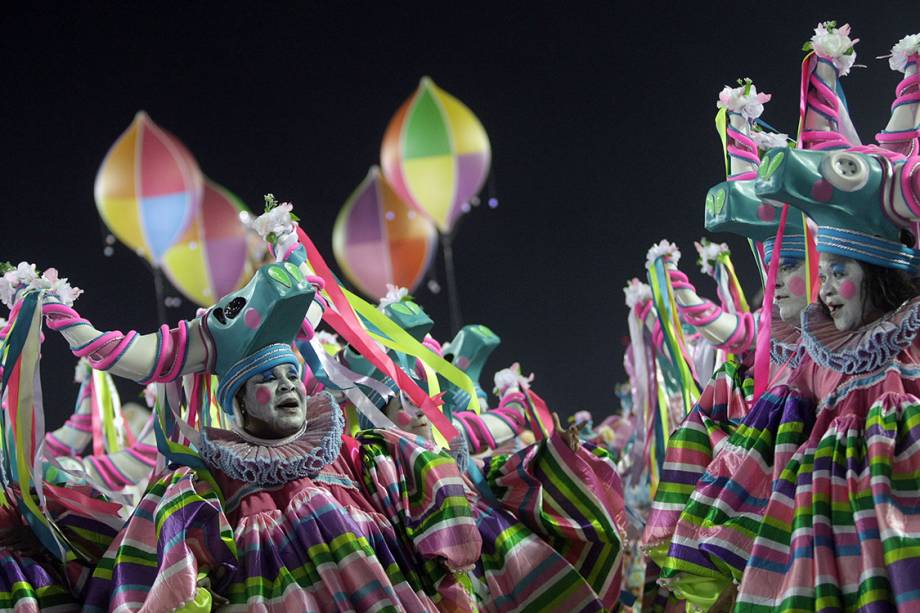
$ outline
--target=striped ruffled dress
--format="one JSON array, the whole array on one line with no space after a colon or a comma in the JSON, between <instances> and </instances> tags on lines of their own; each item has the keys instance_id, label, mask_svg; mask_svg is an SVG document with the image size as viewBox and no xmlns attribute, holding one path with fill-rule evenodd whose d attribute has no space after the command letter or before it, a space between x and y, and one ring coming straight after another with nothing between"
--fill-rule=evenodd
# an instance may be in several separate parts
<instances>
[{"instance_id":1,"label":"striped ruffled dress","mask_svg":"<svg viewBox=\"0 0 920 613\"><path fill-rule=\"evenodd\" d=\"M400 611L471 610L475 607L467 572L480 556L481 544L456 467L449 458L420 446L410 437L395 432L362 432L357 440L346 437L338 458L314 477L298 478L279 487L264 487L234 479L221 472L181 468L164 476L153 485L92 576L85 610L138 610L146 605L163 611L207 603L222 611Z\"/></svg>"},{"instance_id":2,"label":"striped ruffled dress","mask_svg":"<svg viewBox=\"0 0 920 613\"><path fill-rule=\"evenodd\" d=\"M912 611L920 609L920 352L916 337L920 329L920 299L913 299L894 312L854 332L839 333L820 306L809 307L803 318L803 341L813 362L804 366L795 381L819 400L817 419L809 437L792 455L775 479L739 590L736 611L848 610L873 611L893 610Z\"/></svg>"},{"instance_id":3,"label":"striped ruffled dress","mask_svg":"<svg viewBox=\"0 0 920 613\"><path fill-rule=\"evenodd\" d=\"M813 404L794 393L785 384L766 391L724 444L697 483L677 523L667 557L663 561L660 581L680 598L702 607L710 606L732 583L740 580L766 507L774 477L785 465L789 457L807 437L813 422Z\"/></svg>"},{"instance_id":4,"label":"striped ruffled dress","mask_svg":"<svg viewBox=\"0 0 920 613\"><path fill-rule=\"evenodd\" d=\"M609 454L601 448L582 443L574 452L557 433L513 454L487 457L483 474L497 502L559 554L568 564L562 565L558 559L549 558L537 582L518 587L518 591L528 605L520 610L572 611L594 610L598 603L609 610L617 604L622 584L623 539L626 523L622 485ZM580 578L577 582L569 569L574 569ZM484 552L492 546L484 540ZM514 557L504 560L505 565L513 561Z\"/></svg>"},{"instance_id":5,"label":"striped ruffled dress","mask_svg":"<svg viewBox=\"0 0 920 613\"><path fill-rule=\"evenodd\" d=\"M47 555L31 556L17 554L7 549L0 548L0 610L27 613L35 611L53 611L62 612L79 611L79 603L72 593L61 571L61 564ZM4 530L14 529L28 531L27 527L23 525L16 510L11 506L0 506L0 527Z\"/></svg>"}]
</instances>

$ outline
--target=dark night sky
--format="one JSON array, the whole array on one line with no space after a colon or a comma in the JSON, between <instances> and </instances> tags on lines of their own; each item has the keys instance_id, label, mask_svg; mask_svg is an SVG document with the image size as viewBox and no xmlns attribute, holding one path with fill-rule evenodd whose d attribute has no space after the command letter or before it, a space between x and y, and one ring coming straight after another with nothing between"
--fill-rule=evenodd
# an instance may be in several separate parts
<instances>
[{"instance_id":1,"label":"dark night sky","mask_svg":"<svg viewBox=\"0 0 920 613\"><path fill-rule=\"evenodd\" d=\"M103 230L93 202L93 180L104 154L141 108L190 147L203 171L256 208L267 191L293 202L303 224L331 263L331 227L341 204L378 158L380 139L391 116L425 73L473 109L490 134L499 209L476 209L464 221L454 244L464 320L488 325L503 338L486 374L517 360L536 375L536 389L562 414L587 407L598 419L614 407L613 386L620 380L626 313L621 289L628 278L642 274L646 249L663 236L677 242L684 252L684 270L695 268L692 241L703 235L702 206L707 187L724 178L713 120L717 91L740 76L750 76L761 90L775 94L763 117L784 132L795 131L801 46L820 19L851 23L861 64L844 82L853 116L865 143L884 125L898 76L879 60L900 37L920 30L920 2L781 2L521 3L366 3L253 3L238 9L223 3L42 3L38 9L4 7L0 20L2 153L0 159L0 260L37 262L40 268L54 266L87 292L75 306L101 329L152 331L156 324L152 276L144 262L120 245L112 258L103 257ZM72 359L61 339L49 332L44 351L43 378L50 427L60 422L73 406ZM436 321L435 336L447 336L447 300L420 287L415 296ZM746 245L727 236L739 271L748 287L756 280ZM167 310L170 322L194 315L192 305ZM709 295L713 286L697 274L690 277Z\"/></svg>"}]
</instances>

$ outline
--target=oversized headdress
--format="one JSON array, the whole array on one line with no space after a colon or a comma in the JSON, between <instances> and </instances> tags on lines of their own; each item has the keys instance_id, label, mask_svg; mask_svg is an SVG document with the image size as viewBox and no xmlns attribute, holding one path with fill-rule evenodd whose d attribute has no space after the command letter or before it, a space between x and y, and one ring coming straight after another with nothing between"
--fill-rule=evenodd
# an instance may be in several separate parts
<instances>
[{"instance_id":1,"label":"oversized headdress","mask_svg":"<svg viewBox=\"0 0 920 613\"><path fill-rule=\"evenodd\" d=\"M738 88L725 87L719 95L717 123L724 138L727 161L728 180L710 188L705 200L705 228L712 232L729 232L762 243L764 247L764 264L769 264L780 217L779 210L774 204L762 201L755 193L754 183L760 163L758 149L767 145L785 146L785 135L760 132L753 132L753 122L758 119L763 109L763 103L769 101L771 95L757 92L756 87L746 79ZM787 217L781 256L803 259L807 256L805 230L801 216Z\"/></svg>"},{"instance_id":2,"label":"oversized headdress","mask_svg":"<svg viewBox=\"0 0 920 613\"><path fill-rule=\"evenodd\" d=\"M468 375L472 381L482 407L487 396L480 384L482 371L489 357L501 342L500 338L489 328L481 324L469 324L462 327L453 340L443 347L444 356L450 360L452 364ZM462 410L462 405L451 402L452 391L463 392L456 387L449 387L445 401L450 404L458 404L457 410Z\"/></svg>"},{"instance_id":3,"label":"oversized headdress","mask_svg":"<svg viewBox=\"0 0 920 613\"><path fill-rule=\"evenodd\" d=\"M844 128L851 125L845 112L845 100L840 89L829 85L841 72L839 57L825 57L816 39L814 56L805 61L814 68L802 92L804 113L802 138L804 143L814 143L813 150L772 149L764 158L755 186L757 197L787 203L803 211L818 224L817 246L819 251L841 255L879 266L912 272L916 270L920 253L899 240L904 229L916 231L920 216L920 160L916 153L916 109L911 113L907 109L919 101L916 80L904 79L910 82L906 88L899 85L898 96L891 119L879 138L885 147L860 146ZM913 153L907 158L893 151L891 147L903 147L908 138L913 139L908 149ZM905 57L906 68L917 65L917 50L915 45ZM837 44L838 50L846 45Z\"/></svg>"},{"instance_id":4,"label":"oversized headdress","mask_svg":"<svg viewBox=\"0 0 920 613\"><path fill-rule=\"evenodd\" d=\"M215 352L208 369L219 377L217 393L218 401L225 412L232 413L233 397L243 384L253 375L286 363L291 364L300 370L300 362L291 347L295 336L301 327L315 293L313 286L302 275L299 268L288 262L262 266L244 288L225 296L202 316L202 330L211 339Z\"/></svg>"}]
</instances>

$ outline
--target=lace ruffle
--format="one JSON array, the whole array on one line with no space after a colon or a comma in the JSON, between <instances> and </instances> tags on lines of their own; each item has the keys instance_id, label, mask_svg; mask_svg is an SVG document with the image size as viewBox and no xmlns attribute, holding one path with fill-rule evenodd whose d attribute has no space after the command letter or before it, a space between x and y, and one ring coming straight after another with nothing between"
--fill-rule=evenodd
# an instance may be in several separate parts
<instances>
[{"instance_id":1,"label":"lace ruffle","mask_svg":"<svg viewBox=\"0 0 920 613\"><path fill-rule=\"evenodd\" d=\"M817 365L845 374L857 374L871 372L884 366L913 343L920 329L920 297L905 302L902 306L879 319L854 331L837 331L832 320L821 305L815 304L809 306L802 314L802 341L805 348Z\"/></svg>"},{"instance_id":2,"label":"lace ruffle","mask_svg":"<svg viewBox=\"0 0 920 613\"><path fill-rule=\"evenodd\" d=\"M801 342L801 332L792 323L781 320L778 306L774 305L771 322L771 339L770 352L771 362L778 365L788 364L788 367L793 369L798 366L805 352Z\"/></svg>"},{"instance_id":3,"label":"lace ruffle","mask_svg":"<svg viewBox=\"0 0 920 613\"><path fill-rule=\"evenodd\" d=\"M339 454L344 428L344 418L336 402L327 391L308 399L305 429L290 439L277 442L267 441L258 444L235 432L214 428L207 428L202 434L199 447L199 454L206 463L222 471L231 478L261 486L281 485L300 478L316 476L323 467L333 462Z\"/></svg>"},{"instance_id":4,"label":"lace ruffle","mask_svg":"<svg viewBox=\"0 0 920 613\"><path fill-rule=\"evenodd\" d=\"M770 358L772 362L777 365L788 364L789 368L794 369L798 367L805 352L804 347L798 343L785 343L771 338Z\"/></svg>"}]
</instances>

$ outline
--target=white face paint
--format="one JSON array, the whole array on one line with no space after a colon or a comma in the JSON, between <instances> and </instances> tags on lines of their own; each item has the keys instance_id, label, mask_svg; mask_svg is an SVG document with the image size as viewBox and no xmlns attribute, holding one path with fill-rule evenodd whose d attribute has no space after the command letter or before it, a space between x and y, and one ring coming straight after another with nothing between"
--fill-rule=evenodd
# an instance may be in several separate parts
<instances>
[{"instance_id":1,"label":"white face paint","mask_svg":"<svg viewBox=\"0 0 920 613\"><path fill-rule=\"evenodd\" d=\"M247 380L243 388L241 410L243 414L243 427L248 433L261 438L282 438L295 433L303 425L306 418L306 394L304 386L295 367L289 364L283 364L256 375Z\"/></svg>"},{"instance_id":2,"label":"white face paint","mask_svg":"<svg viewBox=\"0 0 920 613\"><path fill-rule=\"evenodd\" d=\"M807 292L805 260L793 258L782 258L779 264L775 285L774 301L779 309L780 318L787 322L798 322L800 314L807 304Z\"/></svg>"},{"instance_id":3,"label":"white face paint","mask_svg":"<svg viewBox=\"0 0 920 613\"><path fill-rule=\"evenodd\" d=\"M425 415L417 408L409 404L407 399L405 406L399 396L394 396L390 400L385 408L385 415L399 427L405 431L430 441L434 439L430 423Z\"/></svg>"},{"instance_id":4,"label":"white face paint","mask_svg":"<svg viewBox=\"0 0 920 613\"><path fill-rule=\"evenodd\" d=\"M854 330L863 324L866 300L861 289L865 271L856 260L832 254L821 253L819 263L820 299L827 307L837 329L841 331Z\"/></svg>"}]
</instances>

